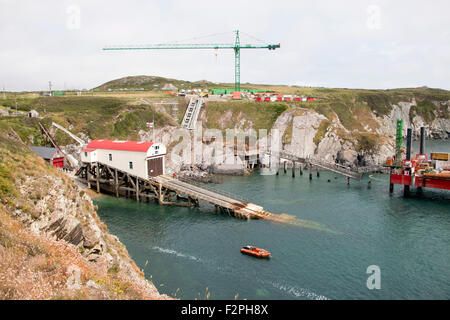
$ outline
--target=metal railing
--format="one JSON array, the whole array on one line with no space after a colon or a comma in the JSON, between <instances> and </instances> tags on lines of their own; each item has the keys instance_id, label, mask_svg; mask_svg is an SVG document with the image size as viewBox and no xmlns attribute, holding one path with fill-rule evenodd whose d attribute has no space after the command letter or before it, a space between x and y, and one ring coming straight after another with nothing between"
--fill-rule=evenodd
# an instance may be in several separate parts
<instances>
[{"instance_id":1,"label":"metal railing","mask_svg":"<svg viewBox=\"0 0 450 320\"><path fill-rule=\"evenodd\" d=\"M243 203L248 204L249 200L244 197L219 189L213 187L209 185L190 179L186 177L178 177L178 180L195 186L212 192L226 197L235 200L239 201Z\"/></svg>"}]
</instances>

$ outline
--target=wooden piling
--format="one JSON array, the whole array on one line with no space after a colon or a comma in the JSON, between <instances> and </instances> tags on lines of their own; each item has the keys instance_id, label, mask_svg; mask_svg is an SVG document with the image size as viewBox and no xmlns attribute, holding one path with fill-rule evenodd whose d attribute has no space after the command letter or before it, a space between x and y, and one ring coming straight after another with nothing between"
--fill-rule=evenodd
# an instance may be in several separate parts
<instances>
[{"instance_id":1,"label":"wooden piling","mask_svg":"<svg viewBox=\"0 0 450 320\"><path fill-rule=\"evenodd\" d=\"M310 162L308 166L309 170L309 180L312 180L312 166Z\"/></svg>"},{"instance_id":2,"label":"wooden piling","mask_svg":"<svg viewBox=\"0 0 450 320\"><path fill-rule=\"evenodd\" d=\"M89 189L91 188L90 177L91 176L90 171L90 164L88 164L86 170L86 176L87 184Z\"/></svg>"},{"instance_id":3,"label":"wooden piling","mask_svg":"<svg viewBox=\"0 0 450 320\"><path fill-rule=\"evenodd\" d=\"M100 187L99 180L100 172L99 165L97 162L96 169L96 183L97 193L100 193Z\"/></svg>"},{"instance_id":4,"label":"wooden piling","mask_svg":"<svg viewBox=\"0 0 450 320\"><path fill-rule=\"evenodd\" d=\"M284 161L284 174L286 174L287 173L286 164L287 161Z\"/></svg>"},{"instance_id":5,"label":"wooden piling","mask_svg":"<svg viewBox=\"0 0 450 320\"><path fill-rule=\"evenodd\" d=\"M138 203L140 199L139 198L139 178L136 178L136 200Z\"/></svg>"},{"instance_id":6,"label":"wooden piling","mask_svg":"<svg viewBox=\"0 0 450 320\"><path fill-rule=\"evenodd\" d=\"M292 165L292 177L295 178L295 162L293 162Z\"/></svg>"},{"instance_id":7,"label":"wooden piling","mask_svg":"<svg viewBox=\"0 0 450 320\"><path fill-rule=\"evenodd\" d=\"M117 169L114 169L114 179L115 193L116 197L119 197L119 191L118 174Z\"/></svg>"}]
</instances>

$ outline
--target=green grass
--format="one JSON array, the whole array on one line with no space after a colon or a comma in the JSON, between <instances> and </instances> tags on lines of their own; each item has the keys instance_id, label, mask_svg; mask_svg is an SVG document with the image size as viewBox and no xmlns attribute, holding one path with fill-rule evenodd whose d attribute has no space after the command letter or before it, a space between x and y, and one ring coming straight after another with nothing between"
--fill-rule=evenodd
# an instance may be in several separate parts
<instances>
[{"instance_id":1,"label":"green grass","mask_svg":"<svg viewBox=\"0 0 450 320\"><path fill-rule=\"evenodd\" d=\"M365 133L360 133L357 137L357 144L356 148L358 153L373 154L377 152L379 147L378 142L378 136L373 134Z\"/></svg>"},{"instance_id":2,"label":"green grass","mask_svg":"<svg viewBox=\"0 0 450 320\"><path fill-rule=\"evenodd\" d=\"M129 138L134 139L138 139L138 130L148 130L148 127L146 125L147 122L152 122L154 116L155 126L159 128L163 126L170 125L176 125L176 123L169 118L168 118L163 114L159 112L153 112L151 108L144 108L144 109L133 111L123 112L113 125L113 129L111 135L117 138L121 139L125 139Z\"/></svg>"},{"instance_id":3,"label":"green grass","mask_svg":"<svg viewBox=\"0 0 450 320\"><path fill-rule=\"evenodd\" d=\"M318 88L308 88L293 86L243 84L241 88L271 90L287 94L295 94L316 97L317 101L301 103L264 103L248 101L207 102L204 127L222 129L238 127L270 130L278 117L286 110L297 107L312 109L321 114L331 121L337 116L345 128L350 131L357 130L365 133L364 126L376 129L377 125L371 118L370 111L375 112L377 116L390 114L393 105L401 101L409 102L415 99L419 106L411 108L410 116L411 120L415 114L421 115L428 124L437 117L450 118L446 105L436 106L431 102L450 101L450 92L446 90L426 88L414 88L383 90ZM115 139L137 139L139 130L146 130L145 123L152 121L152 108L141 101L143 91L134 93L126 92L115 94L96 93L92 96L80 96L70 95L59 97L41 97L34 93L7 93L7 99L0 99L0 106L11 107L14 111L16 100L18 110L25 111L35 109L46 118L40 120L23 117L2 117L0 121L6 123L15 130L22 140L28 144L42 145L46 142L39 128L38 121L43 121L47 127L54 121L67 128L76 135L83 133L94 139L108 138ZM166 125L176 125L173 120L164 113L155 112L155 120L157 128ZM195 82L179 81L183 84L189 84L195 87L232 87L233 84L214 84L203 82L197 86ZM57 142L62 145L73 143L72 139L58 129L55 138ZM171 100L181 102L178 109L178 120L183 119L185 102L183 98L177 99L170 96ZM165 78L157 77L149 80L148 84L172 82ZM152 101L161 101L161 96L146 92L145 97ZM321 127L315 141L320 141L326 131L325 122ZM120 81L117 80L111 84L120 88ZM286 132L284 138L288 141L290 133Z\"/></svg>"},{"instance_id":4,"label":"green grass","mask_svg":"<svg viewBox=\"0 0 450 320\"><path fill-rule=\"evenodd\" d=\"M323 120L320 124L317 132L313 140L314 144L317 146L323 138L325 135L331 123L329 120Z\"/></svg>"},{"instance_id":5,"label":"green grass","mask_svg":"<svg viewBox=\"0 0 450 320\"><path fill-rule=\"evenodd\" d=\"M415 115L421 116L425 121L425 122L429 123L436 119L436 113L439 117L448 119L449 115L448 110L446 106L437 106L429 100L425 99L417 102L417 106L412 106L409 115L411 122Z\"/></svg>"},{"instance_id":6,"label":"green grass","mask_svg":"<svg viewBox=\"0 0 450 320\"><path fill-rule=\"evenodd\" d=\"M247 129L251 127L256 130L263 129L270 130L276 120L288 107L288 105L283 103L265 103L241 101L221 102L211 101L206 104L206 124L203 124L208 128L220 129L225 128L233 128L239 123L243 123L243 129ZM224 113L231 113L231 116L227 118Z\"/></svg>"},{"instance_id":7,"label":"green grass","mask_svg":"<svg viewBox=\"0 0 450 320\"><path fill-rule=\"evenodd\" d=\"M86 134L92 139L110 138L115 139L137 139L139 130L146 129L145 122L151 122L153 117L153 110L151 106L146 104L136 103L136 99L131 98L127 99L114 97L82 97L73 96L69 97L41 97L30 99L30 108L35 109L46 118L42 119L30 118L22 116L0 118L0 121L4 122L14 129L23 141L28 144L45 145L45 139L38 124L40 120L48 129L53 121L67 128L76 135L82 133ZM155 112L155 122L158 127L168 124L177 125L168 117L162 113ZM54 136L57 143L63 145L74 143L71 138L59 129Z\"/></svg>"}]
</instances>

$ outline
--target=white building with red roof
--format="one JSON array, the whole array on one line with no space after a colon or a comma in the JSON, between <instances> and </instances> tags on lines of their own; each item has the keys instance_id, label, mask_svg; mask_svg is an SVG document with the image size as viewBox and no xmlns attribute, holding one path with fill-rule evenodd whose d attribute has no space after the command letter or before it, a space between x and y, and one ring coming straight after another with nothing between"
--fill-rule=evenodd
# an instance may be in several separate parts
<instances>
[{"instance_id":1,"label":"white building with red roof","mask_svg":"<svg viewBox=\"0 0 450 320\"><path fill-rule=\"evenodd\" d=\"M131 141L105 140L92 140L82 151L80 160L84 163L94 163L98 162L139 177L145 179L164 174L166 147L160 143Z\"/></svg>"}]
</instances>

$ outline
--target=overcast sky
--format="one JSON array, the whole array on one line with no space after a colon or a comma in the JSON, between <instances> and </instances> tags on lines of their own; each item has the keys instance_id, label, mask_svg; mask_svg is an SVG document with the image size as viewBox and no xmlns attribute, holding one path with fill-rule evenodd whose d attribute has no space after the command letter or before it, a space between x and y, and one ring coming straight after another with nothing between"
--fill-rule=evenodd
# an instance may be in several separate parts
<instances>
[{"instance_id":1,"label":"overcast sky","mask_svg":"<svg viewBox=\"0 0 450 320\"><path fill-rule=\"evenodd\" d=\"M211 0L199 1L153 1L149 0L107 1L78 0L64 1L0 0L0 90L4 85L7 90L43 90L48 88L48 81L52 81L55 89L91 88L113 79L131 75L153 75L193 81L204 79L217 82L234 82L234 54L232 50L190 50L102 51L102 47L110 45L131 45L162 43L184 40L189 43L234 42L233 30L242 30L241 43L261 44L260 39L268 43L281 43L281 48L274 51L265 49L241 50L241 82L356 88L389 88L425 86L450 89L450 0L415 1L363 0L268 1L258 0L216 1ZM219 34L211 37L201 36Z\"/></svg>"}]
</instances>

